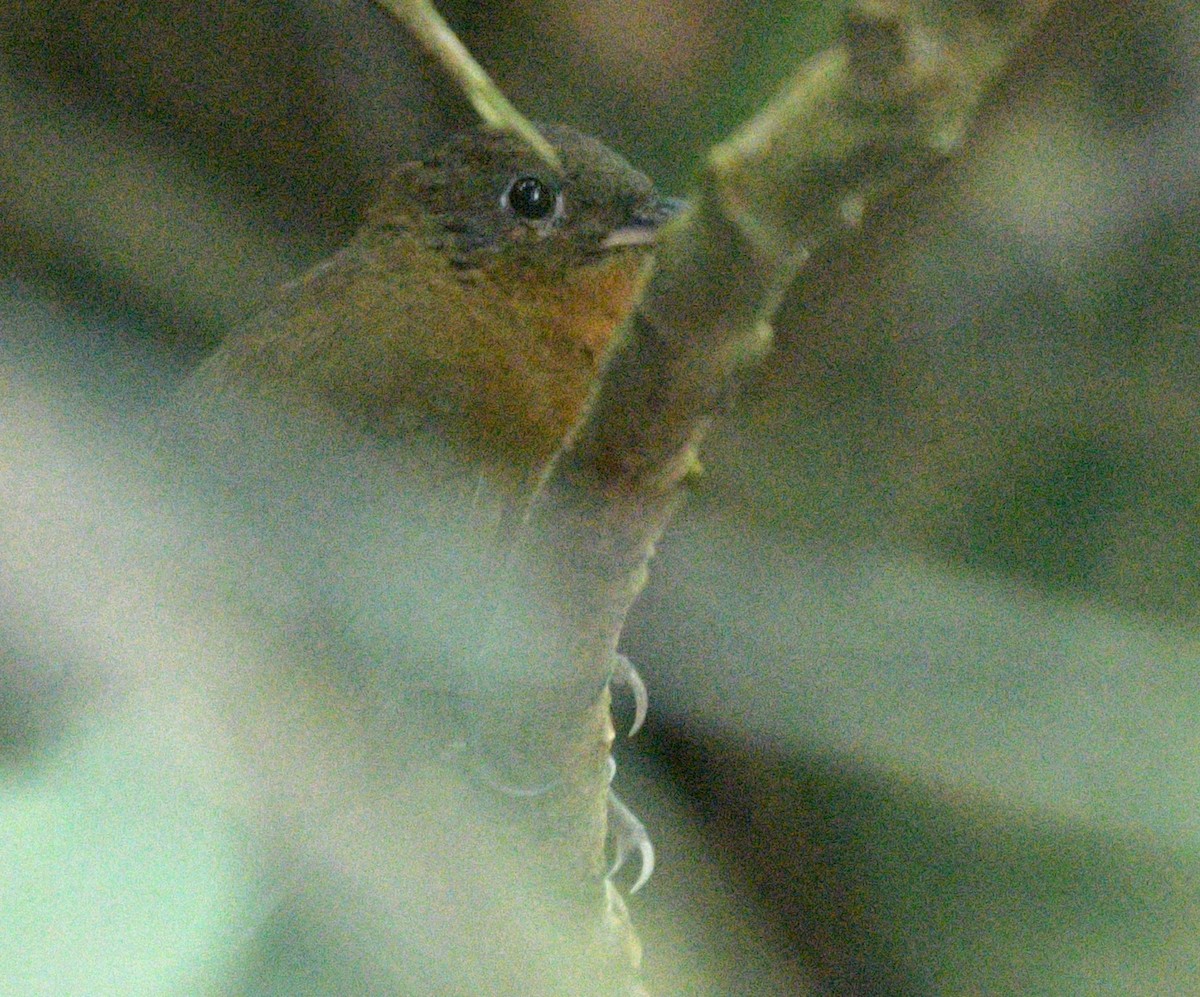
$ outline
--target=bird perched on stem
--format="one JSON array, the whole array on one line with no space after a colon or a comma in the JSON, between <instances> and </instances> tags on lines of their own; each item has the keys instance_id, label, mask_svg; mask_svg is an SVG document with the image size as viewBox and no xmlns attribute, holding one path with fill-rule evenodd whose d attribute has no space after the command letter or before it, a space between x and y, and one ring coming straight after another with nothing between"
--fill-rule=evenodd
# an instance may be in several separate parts
<instances>
[{"instance_id":1,"label":"bird perched on stem","mask_svg":"<svg viewBox=\"0 0 1200 997\"><path fill-rule=\"evenodd\" d=\"M472 642L486 619L503 544L502 526L522 511L540 474L580 416L610 340L636 298L657 233L681 205L658 195L649 179L605 145L566 126L543 128L559 162L553 167L510 135L475 126L391 174L351 243L281 290L269 307L219 346L179 392L190 453L200 455L213 503L244 525L251 551L237 589L259 601L271 627L285 634L288 651L367 682L379 704L426 682L503 717L506 681L501 663L493 675ZM639 692L638 722L645 706L636 674L618 657L614 670ZM648 874L650 846L641 830L628 847L641 849Z\"/></svg>"}]
</instances>

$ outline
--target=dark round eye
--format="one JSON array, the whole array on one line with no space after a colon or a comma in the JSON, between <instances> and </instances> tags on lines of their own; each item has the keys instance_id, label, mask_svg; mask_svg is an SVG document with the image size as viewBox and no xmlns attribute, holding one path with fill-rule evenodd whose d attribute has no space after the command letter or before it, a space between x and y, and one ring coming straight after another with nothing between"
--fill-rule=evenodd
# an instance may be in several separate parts
<instances>
[{"instance_id":1,"label":"dark round eye","mask_svg":"<svg viewBox=\"0 0 1200 997\"><path fill-rule=\"evenodd\" d=\"M506 192L504 199L508 208L521 218L531 221L543 220L554 212L558 201L558 192L554 187L535 176L522 176L512 181Z\"/></svg>"}]
</instances>

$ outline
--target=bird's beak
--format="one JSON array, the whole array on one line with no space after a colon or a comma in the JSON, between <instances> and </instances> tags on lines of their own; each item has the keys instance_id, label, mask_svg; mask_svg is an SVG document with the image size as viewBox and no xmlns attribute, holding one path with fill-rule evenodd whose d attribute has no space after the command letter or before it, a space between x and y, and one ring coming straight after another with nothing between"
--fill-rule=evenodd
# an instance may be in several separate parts
<instances>
[{"instance_id":1,"label":"bird's beak","mask_svg":"<svg viewBox=\"0 0 1200 997\"><path fill-rule=\"evenodd\" d=\"M611 232L602 243L603 248L608 249L626 246L644 246L654 244L659 231L663 225L680 214L688 205L685 200L678 198L657 198L652 204L638 212L628 224Z\"/></svg>"}]
</instances>

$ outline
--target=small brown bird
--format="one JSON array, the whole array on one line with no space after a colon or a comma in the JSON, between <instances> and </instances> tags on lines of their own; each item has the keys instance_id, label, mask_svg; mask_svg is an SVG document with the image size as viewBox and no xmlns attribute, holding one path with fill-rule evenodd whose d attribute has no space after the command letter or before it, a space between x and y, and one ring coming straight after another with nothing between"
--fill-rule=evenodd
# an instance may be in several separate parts
<instances>
[{"instance_id":1,"label":"small brown bird","mask_svg":"<svg viewBox=\"0 0 1200 997\"><path fill-rule=\"evenodd\" d=\"M394 171L350 244L281 291L273 305L228 338L185 384L178 398L187 462L202 465L202 486L236 555L238 599L256 603L266 632L283 633L288 654L349 678L363 698L384 705L416 689L431 688L455 701L497 702L507 677L484 674L490 665L472 644L489 609L502 526L523 508L539 475L581 413L610 339L634 302L657 232L682 206L659 196L648 178L603 144L565 126L542 128L562 166L554 170L513 137L477 126ZM614 799L618 863L630 850L642 853L644 882L653 853L641 825ZM618 656L614 674L636 690L639 724L646 705L635 671Z\"/></svg>"},{"instance_id":2,"label":"small brown bird","mask_svg":"<svg viewBox=\"0 0 1200 997\"><path fill-rule=\"evenodd\" d=\"M486 485L511 499L528 488L580 414L606 346L637 294L643 266L660 226L678 212L679 202L658 196L649 179L602 143L564 125L543 128L563 167L555 171L513 137L479 127L463 131L420 160L398 167L371 208L366 223L348 246L284 289L276 303L217 349L185 389L195 399L254 389L386 446L432 437Z\"/></svg>"}]
</instances>

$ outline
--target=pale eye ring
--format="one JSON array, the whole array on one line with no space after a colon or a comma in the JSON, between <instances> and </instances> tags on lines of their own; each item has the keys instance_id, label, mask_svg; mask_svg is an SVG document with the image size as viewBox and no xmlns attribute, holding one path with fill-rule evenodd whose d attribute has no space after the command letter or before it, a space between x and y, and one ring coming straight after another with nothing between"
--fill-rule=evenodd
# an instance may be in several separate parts
<instances>
[{"instance_id":1,"label":"pale eye ring","mask_svg":"<svg viewBox=\"0 0 1200 997\"><path fill-rule=\"evenodd\" d=\"M561 215L563 198L562 193L555 184L549 183L534 175L521 175L511 180L501 197L501 206L523 220L532 223L547 222Z\"/></svg>"}]
</instances>

